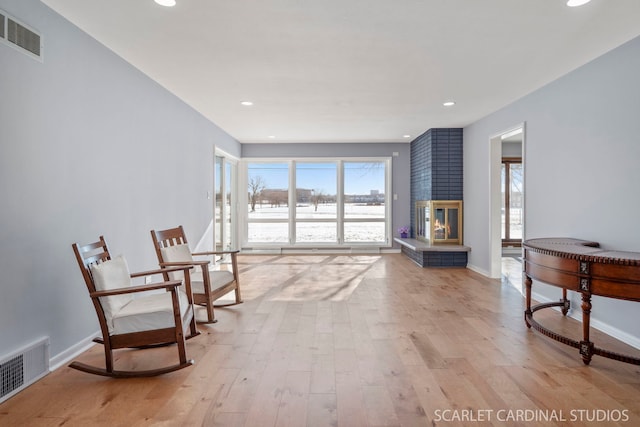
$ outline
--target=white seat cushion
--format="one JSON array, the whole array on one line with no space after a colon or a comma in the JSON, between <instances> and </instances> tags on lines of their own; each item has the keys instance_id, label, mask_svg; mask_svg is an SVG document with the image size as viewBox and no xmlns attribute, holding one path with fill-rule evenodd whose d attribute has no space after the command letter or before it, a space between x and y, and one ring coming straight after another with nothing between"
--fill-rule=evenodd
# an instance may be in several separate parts
<instances>
[{"instance_id":1,"label":"white seat cushion","mask_svg":"<svg viewBox=\"0 0 640 427\"><path fill-rule=\"evenodd\" d=\"M120 255L110 260L105 261L99 264L92 264L90 268L96 290L100 291L131 287L131 281L129 269L126 261L124 257ZM113 330L113 315L118 312L133 299L132 294L124 294L106 297L100 297L100 301L105 315L110 332Z\"/></svg>"},{"instance_id":2,"label":"white seat cushion","mask_svg":"<svg viewBox=\"0 0 640 427\"><path fill-rule=\"evenodd\" d=\"M210 270L208 272L210 279L211 289L214 290L219 288L231 282L235 279L232 272L221 270ZM202 275L202 271L199 267L198 271L191 274L191 283L192 293L204 294L204 285Z\"/></svg>"},{"instance_id":3,"label":"white seat cushion","mask_svg":"<svg viewBox=\"0 0 640 427\"><path fill-rule=\"evenodd\" d=\"M165 248L161 248L162 259L166 262L190 262L194 260L188 245L184 244L179 245L169 246ZM232 272L221 270L210 270L208 273L210 278L211 288L213 290L217 289L227 284L232 282L234 279ZM202 275L202 267L197 265L190 273L192 293L204 294L204 285ZM183 272L173 272L168 275L173 280L183 280Z\"/></svg>"},{"instance_id":4,"label":"white seat cushion","mask_svg":"<svg viewBox=\"0 0 640 427\"><path fill-rule=\"evenodd\" d=\"M146 295L133 299L113 315L113 334L119 334L174 327L175 323L173 313L171 294L170 292L165 292L161 293ZM181 318L185 319L185 314L189 307L189 302L186 293L182 292L178 292Z\"/></svg>"}]
</instances>

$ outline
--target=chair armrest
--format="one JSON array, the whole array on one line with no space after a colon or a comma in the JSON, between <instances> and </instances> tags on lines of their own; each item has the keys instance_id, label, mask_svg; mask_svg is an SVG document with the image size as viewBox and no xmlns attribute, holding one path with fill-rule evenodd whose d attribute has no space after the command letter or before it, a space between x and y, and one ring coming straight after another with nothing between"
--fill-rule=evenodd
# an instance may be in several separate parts
<instances>
[{"instance_id":1,"label":"chair armrest","mask_svg":"<svg viewBox=\"0 0 640 427\"><path fill-rule=\"evenodd\" d=\"M161 274L174 271L180 271L187 270L193 268L190 262L189 265L185 264L180 264L181 266L151 270L141 272L131 273L130 277L134 278L152 275Z\"/></svg>"},{"instance_id":2,"label":"chair armrest","mask_svg":"<svg viewBox=\"0 0 640 427\"><path fill-rule=\"evenodd\" d=\"M164 267L181 266L191 266L191 267L199 265L206 265L210 263L211 262L206 260L204 261L199 261L195 260L193 261L171 262L163 262L159 263L160 266L164 268ZM165 272L169 270L165 269Z\"/></svg>"},{"instance_id":3,"label":"chair armrest","mask_svg":"<svg viewBox=\"0 0 640 427\"><path fill-rule=\"evenodd\" d=\"M236 254L240 252L239 250L229 250L225 251L215 251L197 252L192 253L193 256L215 255Z\"/></svg>"},{"instance_id":4,"label":"chair armrest","mask_svg":"<svg viewBox=\"0 0 640 427\"><path fill-rule=\"evenodd\" d=\"M90 295L92 297L100 297L118 295L148 291L162 289L169 291L174 289L182 284L182 280L174 280L170 281L162 282L137 286L133 286L124 288L119 288L108 290L91 292Z\"/></svg>"}]
</instances>

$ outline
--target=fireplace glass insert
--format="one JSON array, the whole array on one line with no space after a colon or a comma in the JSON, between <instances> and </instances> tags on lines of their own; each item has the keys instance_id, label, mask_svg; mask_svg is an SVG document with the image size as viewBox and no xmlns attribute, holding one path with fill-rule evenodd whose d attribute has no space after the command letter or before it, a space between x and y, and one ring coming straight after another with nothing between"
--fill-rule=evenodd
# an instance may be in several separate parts
<instances>
[{"instance_id":1,"label":"fireplace glass insert","mask_svg":"<svg viewBox=\"0 0 640 427\"><path fill-rule=\"evenodd\" d=\"M416 202L415 229L417 239L433 244L462 244L462 200L431 200L429 201L420 201Z\"/></svg>"}]
</instances>

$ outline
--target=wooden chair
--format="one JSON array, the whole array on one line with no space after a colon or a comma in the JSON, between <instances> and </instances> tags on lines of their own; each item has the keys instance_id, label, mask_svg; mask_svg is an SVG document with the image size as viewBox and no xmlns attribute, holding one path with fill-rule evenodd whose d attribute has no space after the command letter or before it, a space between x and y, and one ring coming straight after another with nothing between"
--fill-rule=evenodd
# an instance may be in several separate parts
<instances>
[{"instance_id":1,"label":"wooden chair","mask_svg":"<svg viewBox=\"0 0 640 427\"><path fill-rule=\"evenodd\" d=\"M184 273L184 288L182 279L137 286L131 284L131 278L165 274L167 270L156 270L130 274L124 257L118 256L112 259L103 236L100 236L99 241L81 246L76 243L72 245L75 255L97 314L103 338L95 338L94 341L103 344L105 353L105 369L74 361L69 366L75 369L94 374L112 377L145 377L159 375L191 366L194 362L186 358L185 335L190 338L199 334L196 327L190 284L189 267L173 268ZM179 362L174 365L148 370L126 371L114 369L113 350L127 348L144 348L160 346L177 344ZM165 290L166 292L147 292Z\"/></svg>"},{"instance_id":2,"label":"wooden chair","mask_svg":"<svg viewBox=\"0 0 640 427\"><path fill-rule=\"evenodd\" d=\"M227 251L216 251L192 253L190 249L182 225L175 228L157 231L151 229L151 234L159 264L162 268L187 265L200 266L200 271L194 271L191 275L191 282L194 299L194 303L206 307L208 323L215 323L214 309L214 301L233 290L235 291L235 302L228 304L218 304L217 307L238 304L242 302L237 264L237 250ZM210 260L195 261L193 256L221 256L230 255L232 271L218 270L210 270ZM165 274L165 280L180 278L181 273L177 272L172 273L167 270Z\"/></svg>"}]
</instances>

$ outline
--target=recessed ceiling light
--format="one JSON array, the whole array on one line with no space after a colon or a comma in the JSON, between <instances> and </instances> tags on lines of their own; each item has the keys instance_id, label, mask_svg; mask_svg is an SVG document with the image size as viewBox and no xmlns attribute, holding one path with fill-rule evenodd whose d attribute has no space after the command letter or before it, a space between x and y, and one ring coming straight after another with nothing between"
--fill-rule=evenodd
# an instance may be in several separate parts
<instances>
[{"instance_id":1,"label":"recessed ceiling light","mask_svg":"<svg viewBox=\"0 0 640 427\"><path fill-rule=\"evenodd\" d=\"M271 139L275 139L275 135L269 135L268 138Z\"/></svg>"},{"instance_id":2,"label":"recessed ceiling light","mask_svg":"<svg viewBox=\"0 0 640 427\"><path fill-rule=\"evenodd\" d=\"M582 6L583 5L591 1L589 0L568 0L567 2L567 6L572 7Z\"/></svg>"},{"instance_id":3,"label":"recessed ceiling light","mask_svg":"<svg viewBox=\"0 0 640 427\"><path fill-rule=\"evenodd\" d=\"M174 0L154 0L156 3L162 6L168 7L172 7L176 5L176 1Z\"/></svg>"},{"instance_id":4,"label":"recessed ceiling light","mask_svg":"<svg viewBox=\"0 0 640 427\"><path fill-rule=\"evenodd\" d=\"M249 101L243 101L242 100L241 105L246 106L252 106L253 104L253 102Z\"/></svg>"},{"instance_id":5,"label":"recessed ceiling light","mask_svg":"<svg viewBox=\"0 0 640 427\"><path fill-rule=\"evenodd\" d=\"M412 136L408 134L406 134L402 136L404 137L402 138L409 138Z\"/></svg>"},{"instance_id":6,"label":"recessed ceiling light","mask_svg":"<svg viewBox=\"0 0 640 427\"><path fill-rule=\"evenodd\" d=\"M454 106L456 104L455 101L445 101L443 104L443 106L448 107Z\"/></svg>"}]
</instances>

